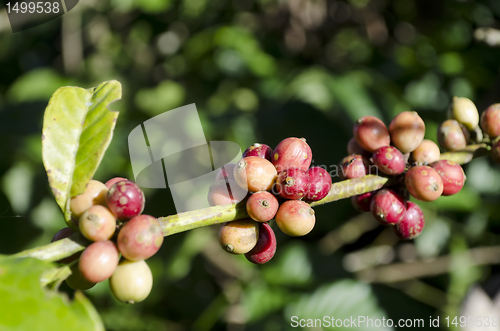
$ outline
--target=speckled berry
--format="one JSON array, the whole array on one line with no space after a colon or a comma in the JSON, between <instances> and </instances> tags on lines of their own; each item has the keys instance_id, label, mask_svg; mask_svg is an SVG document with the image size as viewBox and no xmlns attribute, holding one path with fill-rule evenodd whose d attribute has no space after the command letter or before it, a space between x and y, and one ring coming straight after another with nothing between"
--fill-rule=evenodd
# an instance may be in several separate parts
<instances>
[{"instance_id":1,"label":"speckled berry","mask_svg":"<svg viewBox=\"0 0 500 331\"><path fill-rule=\"evenodd\" d=\"M331 189L332 183L332 179L330 175L324 168L318 167L311 167L307 172L309 179L309 185L308 190L306 194L305 199L309 201L317 201L322 199L327 196Z\"/></svg>"},{"instance_id":2,"label":"speckled berry","mask_svg":"<svg viewBox=\"0 0 500 331\"><path fill-rule=\"evenodd\" d=\"M443 191L443 182L440 175L431 167L423 165L421 166L416 166L409 169L405 176L405 183L406 187L412 196L418 200L425 201L433 201L440 197Z\"/></svg>"},{"instance_id":3,"label":"speckled berry","mask_svg":"<svg viewBox=\"0 0 500 331\"><path fill-rule=\"evenodd\" d=\"M375 194L371 201L370 210L375 219L384 225L393 225L398 223L402 219L404 214L406 211L406 203L403 197L399 194L392 190L388 189L382 189Z\"/></svg>"},{"instance_id":4,"label":"speckled berry","mask_svg":"<svg viewBox=\"0 0 500 331\"><path fill-rule=\"evenodd\" d=\"M274 151L272 162L277 169L278 173L288 168L294 167L295 168L299 168L306 171L309 167L311 163L312 159L312 153L311 149L304 138L299 138L291 137L283 140L277 145Z\"/></svg>"},{"instance_id":5,"label":"speckled berry","mask_svg":"<svg viewBox=\"0 0 500 331\"><path fill-rule=\"evenodd\" d=\"M107 194L107 205L111 212L120 220L128 220L142 213L145 205L145 198L143 193L139 186L133 182L128 180L124 181L120 181L112 185Z\"/></svg>"},{"instance_id":6,"label":"speckled berry","mask_svg":"<svg viewBox=\"0 0 500 331\"><path fill-rule=\"evenodd\" d=\"M405 169L406 164L405 159L403 155L397 148L390 146L385 146L380 148L374 152L372 158L373 162L378 168L382 173L389 175L397 175L402 173Z\"/></svg>"},{"instance_id":7,"label":"speckled berry","mask_svg":"<svg viewBox=\"0 0 500 331\"><path fill-rule=\"evenodd\" d=\"M276 183L276 189L283 198L288 199L300 199L304 197L308 191L309 187L309 177L306 171L299 168L287 168L281 172L278 176Z\"/></svg>"},{"instance_id":8,"label":"speckled berry","mask_svg":"<svg viewBox=\"0 0 500 331\"><path fill-rule=\"evenodd\" d=\"M139 215L130 220L123 226L118 235L117 240L118 248L121 254L127 259L133 261L145 260L154 255L160 248L163 242L164 237L159 223L157 219L149 215Z\"/></svg>"},{"instance_id":9,"label":"speckled berry","mask_svg":"<svg viewBox=\"0 0 500 331\"><path fill-rule=\"evenodd\" d=\"M393 228L394 233L400 238L406 240L410 240L415 238L420 235L423 230L425 224L425 220L424 215L420 207L414 202L408 201L407 204L407 210L403 216L402 220L395 226Z\"/></svg>"},{"instance_id":10,"label":"speckled berry","mask_svg":"<svg viewBox=\"0 0 500 331\"><path fill-rule=\"evenodd\" d=\"M269 146L265 144L255 143L255 144L249 147L244 151L243 156L244 157L250 156L254 156L264 158L268 160L268 161L272 161L274 153L273 154L273 149Z\"/></svg>"},{"instance_id":11,"label":"speckled berry","mask_svg":"<svg viewBox=\"0 0 500 331\"><path fill-rule=\"evenodd\" d=\"M453 195L459 192L462 188L464 184L466 179L465 174L461 166L453 161L447 160L440 160L430 165L439 174L442 179L443 183L443 191L442 195L447 196Z\"/></svg>"},{"instance_id":12,"label":"speckled berry","mask_svg":"<svg viewBox=\"0 0 500 331\"><path fill-rule=\"evenodd\" d=\"M342 159L340 165L340 177L343 179L350 179L362 177L369 173L369 161L365 158L360 155L349 155Z\"/></svg>"},{"instance_id":13,"label":"speckled berry","mask_svg":"<svg viewBox=\"0 0 500 331\"><path fill-rule=\"evenodd\" d=\"M277 243L276 238L274 232L270 226L266 223L259 223L259 237L257 243L252 250L245 254L246 259L255 264L262 264L266 263L272 259L275 254L276 250Z\"/></svg>"}]
</instances>

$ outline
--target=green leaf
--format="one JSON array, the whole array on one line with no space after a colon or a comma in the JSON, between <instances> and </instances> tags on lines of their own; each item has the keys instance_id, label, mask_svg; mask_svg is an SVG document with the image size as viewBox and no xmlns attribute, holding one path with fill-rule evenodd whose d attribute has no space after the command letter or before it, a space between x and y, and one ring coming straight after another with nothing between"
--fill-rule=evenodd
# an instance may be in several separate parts
<instances>
[{"instance_id":1,"label":"green leaf","mask_svg":"<svg viewBox=\"0 0 500 331\"><path fill-rule=\"evenodd\" d=\"M251 284L246 290L243 296L242 303L245 312L249 322L260 320L272 313L282 308L285 304L289 302L292 295L287 292L283 287L273 287L266 284Z\"/></svg>"},{"instance_id":2,"label":"green leaf","mask_svg":"<svg viewBox=\"0 0 500 331\"><path fill-rule=\"evenodd\" d=\"M16 259L0 259L0 306L2 310L0 317L0 330L23 330L78 331L105 330L97 312L89 300L80 292L76 292L72 302L64 295L42 289L40 282L40 277L42 273L55 267L53 264L35 259L30 258Z\"/></svg>"},{"instance_id":3,"label":"green leaf","mask_svg":"<svg viewBox=\"0 0 500 331\"><path fill-rule=\"evenodd\" d=\"M281 251L279 256L272 261L263 272L266 280L271 284L302 285L309 283L312 278L312 267L305 246L299 242L296 242L286 247Z\"/></svg>"},{"instance_id":4,"label":"green leaf","mask_svg":"<svg viewBox=\"0 0 500 331\"><path fill-rule=\"evenodd\" d=\"M101 83L97 88L86 89L75 87L61 87L52 96L46 109L44 117L42 140L42 155L49 182L57 202L64 214L67 225L71 225L69 205L70 198L82 193L96 171L111 140L118 113L110 110L107 105L121 98L121 84L115 80Z\"/></svg>"}]
</instances>

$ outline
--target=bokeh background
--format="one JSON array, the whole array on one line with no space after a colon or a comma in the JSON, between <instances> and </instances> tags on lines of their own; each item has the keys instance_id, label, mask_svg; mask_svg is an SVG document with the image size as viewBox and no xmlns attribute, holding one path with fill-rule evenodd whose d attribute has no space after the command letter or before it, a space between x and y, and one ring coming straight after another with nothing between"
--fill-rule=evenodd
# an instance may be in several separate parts
<instances>
[{"instance_id":1,"label":"bokeh background","mask_svg":"<svg viewBox=\"0 0 500 331\"><path fill-rule=\"evenodd\" d=\"M0 254L10 254L48 242L65 223L50 191L41 160L41 133L43 112L53 91L64 85L92 87L105 80L118 79L123 85L123 99L111 106L120 113L113 141L95 177L103 181L118 175L133 179L127 144L127 134L144 120L179 106L196 103L207 139L235 141L244 149L256 141L274 146L286 136L305 137L313 150L314 165L336 165L345 154L354 120L367 114L381 117L387 125L395 114L407 110L417 110L427 125L426 137L435 141L437 125L446 118L446 110L453 95L471 98L481 110L500 100L500 36L500 0L408 0L183 0L83 0L64 17L13 35L3 6L0 12ZM403 319L423 318L427 326L429 317L500 315L498 300L500 253L500 167L484 157L465 166L468 179L464 189L454 197L444 197L432 203L420 203L426 214L426 229L414 242L400 242L386 227L379 227L370 215L357 213L347 199L316 208L317 226L304 238L288 238L277 230L278 252L268 265L254 266L241 257L223 253L216 240L217 227L208 227L167 237L160 252L148 261L154 273L154 291L144 303L128 306L115 301L105 282L87 292L109 330L290 330L290 317L310 318L364 316ZM146 213L159 217L176 213L169 190L147 190ZM62 289L72 296L72 291L64 285Z\"/></svg>"}]
</instances>

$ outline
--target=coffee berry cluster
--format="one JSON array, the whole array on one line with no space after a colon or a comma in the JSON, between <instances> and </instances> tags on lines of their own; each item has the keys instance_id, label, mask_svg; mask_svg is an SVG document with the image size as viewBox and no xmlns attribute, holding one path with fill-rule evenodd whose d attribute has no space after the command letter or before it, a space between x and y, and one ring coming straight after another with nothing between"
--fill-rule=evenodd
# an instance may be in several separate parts
<instances>
[{"instance_id":1,"label":"coffee berry cluster","mask_svg":"<svg viewBox=\"0 0 500 331\"><path fill-rule=\"evenodd\" d=\"M243 157L237 164L227 164L219 170L214 185L209 189L208 200L211 206L235 203L246 199L246 209L250 218L221 224L218 237L220 245L226 252L234 254L244 254L249 261L258 264L266 263L273 257L276 251L276 237L268 222L275 219L277 225L281 231L290 236L304 236L312 230L315 224L315 212L306 201L315 201L323 199L330 191L332 184L332 179L328 172L320 167L310 167L312 160L312 151L305 139L290 137L281 141L274 150L268 145L257 143L245 150Z\"/></svg>"},{"instance_id":2,"label":"coffee berry cluster","mask_svg":"<svg viewBox=\"0 0 500 331\"><path fill-rule=\"evenodd\" d=\"M66 264L71 263L71 275L66 279L66 283L73 289L85 290L91 288L97 283L109 279L109 285L114 297L123 302L132 303L143 301L150 293L153 281L151 271L145 260L154 255L162 245L164 239L158 220L150 215L141 215L145 206L145 196L137 184L124 178L113 178L104 184L96 180L91 180L87 185L84 193L70 198L71 222L81 235L92 242L84 251L59 261ZM58 231L51 242L67 238L75 233L72 228L68 227Z\"/></svg>"}]
</instances>

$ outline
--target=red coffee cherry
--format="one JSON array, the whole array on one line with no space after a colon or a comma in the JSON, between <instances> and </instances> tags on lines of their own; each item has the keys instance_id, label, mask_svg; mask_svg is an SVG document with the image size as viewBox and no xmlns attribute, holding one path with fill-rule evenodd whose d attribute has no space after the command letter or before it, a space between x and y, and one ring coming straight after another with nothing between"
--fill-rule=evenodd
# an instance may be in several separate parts
<instances>
[{"instance_id":1,"label":"red coffee cherry","mask_svg":"<svg viewBox=\"0 0 500 331\"><path fill-rule=\"evenodd\" d=\"M216 183L222 181L231 180L235 181L234 174L234 169L236 165L237 164L229 163L220 168L216 176L215 181Z\"/></svg>"},{"instance_id":2,"label":"red coffee cherry","mask_svg":"<svg viewBox=\"0 0 500 331\"><path fill-rule=\"evenodd\" d=\"M381 147L390 145L390 136L386 126L381 120L375 117L371 116L365 116L357 120L354 126L353 131L353 135L357 143L365 150L372 153Z\"/></svg>"},{"instance_id":3,"label":"red coffee cherry","mask_svg":"<svg viewBox=\"0 0 500 331\"><path fill-rule=\"evenodd\" d=\"M74 225L77 225L77 222L82 214L93 205L106 205L106 195L108 192L108 188L104 184L96 180L92 180L87 184L85 192L77 196L71 198L70 203L70 209L72 218L76 221Z\"/></svg>"},{"instance_id":4,"label":"red coffee cherry","mask_svg":"<svg viewBox=\"0 0 500 331\"><path fill-rule=\"evenodd\" d=\"M119 254L115 244L111 241L108 240L104 241L99 241L91 244L83 251L78 264L80 272L85 279L90 282L97 283L108 279L113 273L118 264L119 258Z\"/></svg>"},{"instance_id":5,"label":"red coffee cherry","mask_svg":"<svg viewBox=\"0 0 500 331\"><path fill-rule=\"evenodd\" d=\"M79 223L79 228L82 235L89 240L94 241L109 240L113 235L115 231L116 227L116 221L114 217L111 213L106 207L100 205L91 206L80 218Z\"/></svg>"},{"instance_id":6,"label":"red coffee cherry","mask_svg":"<svg viewBox=\"0 0 500 331\"><path fill-rule=\"evenodd\" d=\"M442 179L443 183L443 191L442 195L449 196L458 193L462 188L465 182L466 178L463 170L461 166L453 161L447 160L441 160L431 164L431 167L439 174Z\"/></svg>"},{"instance_id":7,"label":"red coffee cherry","mask_svg":"<svg viewBox=\"0 0 500 331\"><path fill-rule=\"evenodd\" d=\"M243 188L251 192L266 191L270 190L275 182L276 181L277 173L276 169L271 162L263 158L252 156L244 158L238 162L234 170L234 176L237 183Z\"/></svg>"},{"instance_id":8,"label":"red coffee cherry","mask_svg":"<svg viewBox=\"0 0 500 331\"><path fill-rule=\"evenodd\" d=\"M232 180L228 180L227 182L223 181L218 182L209 188L208 199L210 206L223 205L237 203L245 198L248 192L240 187L236 182Z\"/></svg>"},{"instance_id":9,"label":"red coffee cherry","mask_svg":"<svg viewBox=\"0 0 500 331\"><path fill-rule=\"evenodd\" d=\"M126 178L120 177L116 177L109 180L105 183L105 186L109 189L116 183L122 181L128 181L128 179Z\"/></svg>"},{"instance_id":10,"label":"red coffee cherry","mask_svg":"<svg viewBox=\"0 0 500 331\"><path fill-rule=\"evenodd\" d=\"M478 111L474 103L470 99L463 97L457 97L455 96L450 107L449 112L449 116L465 126L469 130L473 130L478 127L479 121L479 116Z\"/></svg>"},{"instance_id":11,"label":"red coffee cherry","mask_svg":"<svg viewBox=\"0 0 500 331\"><path fill-rule=\"evenodd\" d=\"M347 151L349 155L356 154L361 155L368 158L369 157L371 156L371 153L364 150L356 141L354 137L350 139L347 146Z\"/></svg>"},{"instance_id":12,"label":"red coffee cherry","mask_svg":"<svg viewBox=\"0 0 500 331\"><path fill-rule=\"evenodd\" d=\"M406 163L403 155L397 148L389 146L384 146L375 151L372 156L373 162L378 168L382 172L388 175L397 175L402 173L405 169Z\"/></svg>"},{"instance_id":13,"label":"red coffee cherry","mask_svg":"<svg viewBox=\"0 0 500 331\"><path fill-rule=\"evenodd\" d=\"M481 127L486 134L492 139L500 136L500 103L498 103L490 106L482 113L481 118Z\"/></svg>"},{"instance_id":14,"label":"red coffee cherry","mask_svg":"<svg viewBox=\"0 0 500 331\"><path fill-rule=\"evenodd\" d=\"M95 282L91 282L84 278L79 269L79 266L77 262L70 267L71 273L71 275L66 278L66 282L69 287L75 290L87 290L95 286L96 284Z\"/></svg>"},{"instance_id":15,"label":"red coffee cherry","mask_svg":"<svg viewBox=\"0 0 500 331\"><path fill-rule=\"evenodd\" d=\"M422 165L413 167L405 174L405 183L406 187L412 196L418 200L425 201L433 201L440 197L443 191L443 182L440 175L435 170L429 166Z\"/></svg>"},{"instance_id":16,"label":"red coffee cherry","mask_svg":"<svg viewBox=\"0 0 500 331\"><path fill-rule=\"evenodd\" d=\"M293 167L302 169L306 171L309 167L311 163L312 159L312 153L311 149L304 138L298 138L290 137L292 138L287 138L281 141L275 148L272 162L275 167L279 173L285 169Z\"/></svg>"},{"instance_id":17,"label":"red coffee cherry","mask_svg":"<svg viewBox=\"0 0 500 331\"><path fill-rule=\"evenodd\" d=\"M407 210L403 217L401 221L397 224L393 228L394 233L401 239L410 240L416 238L421 233L423 229L425 224L425 220L424 215L420 207L414 202L408 201L407 204Z\"/></svg>"},{"instance_id":18,"label":"red coffee cherry","mask_svg":"<svg viewBox=\"0 0 500 331\"><path fill-rule=\"evenodd\" d=\"M362 212L370 212L370 210L371 202L373 198L378 191L369 191L371 192L367 192L360 195L354 196L351 197L351 202L354 208L359 211Z\"/></svg>"},{"instance_id":19,"label":"red coffee cherry","mask_svg":"<svg viewBox=\"0 0 500 331\"><path fill-rule=\"evenodd\" d=\"M307 173L308 172L298 168L289 168L282 171L278 176L276 183L276 188L279 193L283 198L288 199L299 199L305 196L309 188L309 178Z\"/></svg>"},{"instance_id":20,"label":"red coffee cherry","mask_svg":"<svg viewBox=\"0 0 500 331\"><path fill-rule=\"evenodd\" d=\"M274 254L275 255L277 243L276 238L274 232L270 226L266 223L259 223L259 237L257 243L253 249L244 255L247 259L247 260L255 264L262 264L266 263L273 258Z\"/></svg>"},{"instance_id":21,"label":"red coffee cherry","mask_svg":"<svg viewBox=\"0 0 500 331\"><path fill-rule=\"evenodd\" d=\"M339 174L342 179L348 179L359 178L369 174L369 161L365 158L360 155L350 155L343 158L340 164L341 173Z\"/></svg>"},{"instance_id":22,"label":"red coffee cherry","mask_svg":"<svg viewBox=\"0 0 500 331\"><path fill-rule=\"evenodd\" d=\"M262 192L257 192L251 195L247 201L246 205L246 209L249 216L254 220L258 222L266 222L271 220L276 214L279 207L278 200L270 193L266 191L260 191Z\"/></svg>"},{"instance_id":23,"label":"red coffee cherry","mask_svg":"<svg viewBox=\"0 0 500 331\"><path fill-rule=\"evenodd\" d=\"M465 148L467 144L469 139L469 135L465 127L461 126L460 123L455 120L450 119L445 121L439 126L437 135L439 144L441 147L448 151L457 151L461 150Z\"/></svg>"},{"instance_id":24,"label":"red coffee cherry","mask_svg":"<svg viewBox=\"0 0 500 331\"><path fill-rule=\"evenodd\" d=\"M407 208L403 197L399 194L392 190L388 189L383 189L374 195L371 202L370 210L375 219L384 225L392 225L396 224L401 221L405 212Z\"/></svg>"},{"instance_id":25,"label":"red coffee cherry","mask_svg":"<svg viewBox=\"0 0 500 331\"><path fill-rule=\"evenodd\" d=\"M123 226L118 235L117 240L118 248L121 254L127 259L133 261L146 260L155 254L160 248L163 242L164 237L159 223L157 219L149 215L139 215L130 220Z\"/></svg>"},{"instance_id":26,"label":"red coffee cherry","mask_svg":"<svg viewBox=\"0 0 500 331\"><path fill-rule=\"evenodd\" d=\"M143 193L139 186L133 182L128 180L126 181L121 181L114 184L109 190L107 196L107 202L109 210L119 219L124 220L128 220L142 213L145 205L145 198Z\"/></svg>"},{"instance_id":27,"label":"red coffee cherry","mask_svg":"<svg viewBox=\"0 0 500 331\"><path fill-rule=\"evenodd\" d=\"M317 201L322 199L327 196L331 189L332 183L332 179L330 175L324 168L318 167L311 167L307 172L309 180L309 187L305 197L306 200L311 201Z\"/></svg>"},{"instance_id":28,"label":"red coffee cherry","mask_svg":"<svg viewBox=\"0 0 500 331\"><path fill-rule=\"evenodd\" d=\"M412 152L412 158L413 162L415 162L419 165L426 165L434 162L440 160L440 152L439 148L436 143L430 140L424 139L420 145Z\"/></svg>"},{"instance_id":29,"label":"red coffee cherry","mask_svg":"<svg viewBox=\"0 0 500 331\"><path fill-rule=\"evenodd\" d=\"M290 236L303 236L309 233L314 228L315 222L315 214L313 209L305 202L298 200L290 200L283 203L279 208L275 218L277 224L281 231Z\"/></svg>"},{"instance_id":30,"label":"red coffee cherry","mask_svg":"<svg viewBox=\"0 0 500 331\"><path fill-rule=\"evenodd\" d=\"M64 239L69 237L75 233L71 228L67 227L58 231L54 236L51 241L52 242L53 242ZM56 262L67 264L77 259L81 254L81 252L77 252L69 257L67 257Z\"/></svg>"},{"instance_id":31,"label":"red coffee cherry","mask_svg":"<svg viewBox=\"0 0 500 331\"><path fill-rule=\"evenodd\" d=\"M500 139L498 142L494 143L491 147L491 152L490 154L492 159L495 163L500 164Z\"/></svg>"},{"instance_id":32,"label":"red coffee cherry","mask_svg":"<svg viewBox=\"0 0 500 331\"><path fill-rule=\"evenodd\" d=\"M251 249L255 247L259 237L259 223L256 222L250 219L244 219L221 224L218 237L219 243L224 250L229 253L238 255L248 253Z\"/></svg>"},{"instance_id":33,"label":"red coffee cherry","mask_svg":"<svg viewBox=\"0 0 500 331\"><path fill-rule=\"evenodd\" d=\"M413 151L423 140L425 133L425 126L424 122L417 112L411 111L406 111L397 115L390 124L389 129L391 141L402 153L408 153Z\"/></svg>"},{"instance_id":34,"label":"red coffee cherry","mask_svg":"<svg viewBox=\"0 0 500 331\"><path fill-rule=\"evenodd\" d=\"M269 146L265 144L255 143L255 144L249 147L244 151L243 156L244 157L250 156L254 156L264 158L271 162L272 162L273 156L273 149Z\"/></svg>"}]
</instances>

